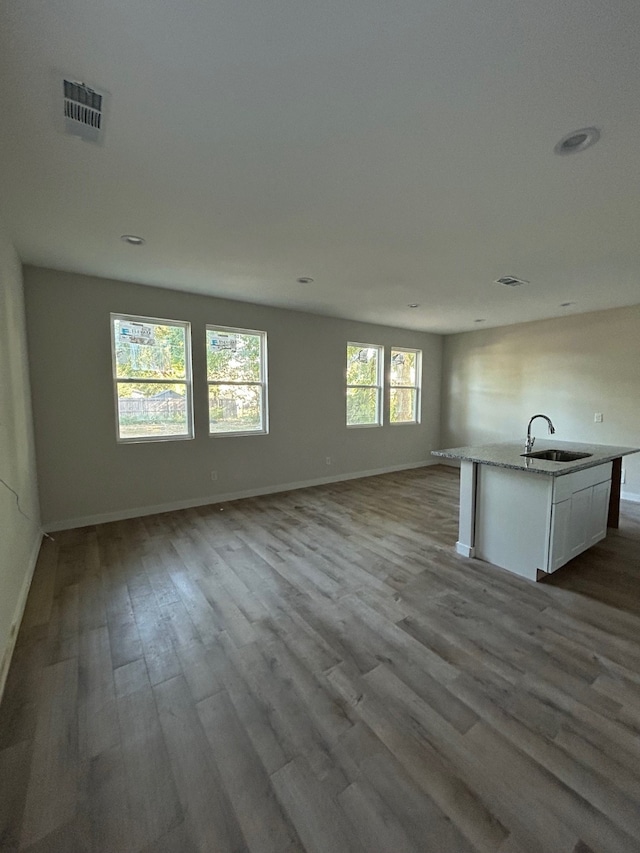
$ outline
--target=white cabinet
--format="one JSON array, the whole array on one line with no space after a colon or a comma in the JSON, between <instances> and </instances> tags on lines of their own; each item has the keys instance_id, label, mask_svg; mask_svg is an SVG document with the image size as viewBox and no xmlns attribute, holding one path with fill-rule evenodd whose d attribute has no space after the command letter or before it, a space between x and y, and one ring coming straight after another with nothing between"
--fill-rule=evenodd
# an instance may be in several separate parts
<instances>
[{"instance_id":1,"label":"white cabinet","mask_svg":"<svg viewBox=\"0 0 640 853\"><path fill-rule=\"evenodd\" d=\"M607 531L611 485L611 478L593 487L589 526L590 532L590 537L587 548L606 537Z\"/></svg>"},{"instance_id":2,"label":"white cabinet","mask_svg":"<svg viewBox=\"0 0 640 853\"><path fill-rule=\"evenodd\" d=\"M572 559L588 547L590 512L591 505L592 487L576 491L570 499L569 534L569 555Z\"/></svg>"},{"instance_id":3,"label":"white cabinet","mask_svg":"<svg viewBox=\"0 0 640 853\"><path fill-rule=\"evenodd\" d=\"M566 475L554 483L549 542L549 551L544 570L551 573L605 537L607 529L607 520L611 481L611 464L607 463L593 468Z\"/></svg>"},{"instance_id":4,"label":"white cabinet","mask_svg":"<svg viewBox=\"0 0 640 853\"><path fill-rule=\"evenodd\" d=\"M570 548L570 530L572 499L567 499L552 506L551 526L549 555L547 561L547 571L552 572L564 565L571 557Z\"/></svg>"},{"instance_id":5,"label":"white cabinet","mask_svg":"<svg viewBox=\"0 0 640 853\"><path fill-rule=\"evenodd\" d=\"M607 463L556 477L486 465L478 466L474 498L470 505L473 515L473 556L534 580L543 572L551 573L606 536L612 464Z\"/></svg>"}]
</instances>

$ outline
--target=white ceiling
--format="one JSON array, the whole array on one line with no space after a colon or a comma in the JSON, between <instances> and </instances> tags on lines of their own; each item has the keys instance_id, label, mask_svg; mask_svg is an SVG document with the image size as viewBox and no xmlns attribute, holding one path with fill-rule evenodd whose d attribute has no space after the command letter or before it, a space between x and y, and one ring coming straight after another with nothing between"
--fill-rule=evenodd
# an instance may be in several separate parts
<instances>
[{"instance_id":1,"label":"white ceiling","mask_svg":"<svg viewBox=\"0 0 640 853\"><path fill-rule=\"evenodd\" d=\"M0 165L2 215L24 262L338 316L444 333L485 326L495 326L640 302L640 3L630 0L290 0L3 0L0 42ZM53 111L61 108L62 73L112 93L104 146L94 146L58 133ZM589 125L602 129L599 144L573 157L554 156L552 147L566 132ZM527 287L506 288L492 282L506 273L530 280ZM135 249L119 241L124 232L145 236L146 246ZM313 285L298 285L298 276L313 276Z\"/></svg>"}]
</instances>

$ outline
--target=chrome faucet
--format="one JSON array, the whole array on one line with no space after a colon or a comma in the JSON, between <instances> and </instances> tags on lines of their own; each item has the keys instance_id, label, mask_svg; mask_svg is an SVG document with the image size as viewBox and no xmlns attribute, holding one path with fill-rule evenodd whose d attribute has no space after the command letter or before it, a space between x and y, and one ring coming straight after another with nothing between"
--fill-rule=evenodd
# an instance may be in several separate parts
<instances>
[{"instance_id":1,"label":"chrome faucet","mask_svg":"<svg viewBox=\"0 0 640 853\"><path fill-rule=\"evenodd\" d=\"M533 421L537 418L542 418L546 420L548 425L549 434L555 434L555 428L550 418L542 414L535 414L529 421L527 429L527 437L525 447L525 452L530 452L534 446L535 438L531 436L531 428Z\"/></svg>"}]
</instances>

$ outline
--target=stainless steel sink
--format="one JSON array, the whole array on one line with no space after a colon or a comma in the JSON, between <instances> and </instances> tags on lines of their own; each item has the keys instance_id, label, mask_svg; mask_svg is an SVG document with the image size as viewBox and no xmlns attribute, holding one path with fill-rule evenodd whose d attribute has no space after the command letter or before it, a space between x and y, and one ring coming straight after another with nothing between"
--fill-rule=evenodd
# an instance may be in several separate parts
<instances>
[{"instance_id":1,"label":"stainless steel sink","mask_svg":"<svg viewBox=\"0 0 640 853\"><path fill-rule=\"evenodd\" d=\"M594 454L579 452L575 452L558 449L550 449L520 454L525 457L558 462L568 462L575 461L590 457Z\"/></svg>"}]
</instances>

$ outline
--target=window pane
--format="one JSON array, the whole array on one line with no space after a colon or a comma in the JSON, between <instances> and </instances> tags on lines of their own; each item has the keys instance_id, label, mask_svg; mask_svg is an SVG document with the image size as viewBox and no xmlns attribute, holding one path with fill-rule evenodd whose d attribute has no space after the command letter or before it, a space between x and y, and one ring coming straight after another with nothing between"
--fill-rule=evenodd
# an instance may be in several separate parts
<instances>
[{"instance_id":1,"label":"window pane","mask_svg":"<svg viewBox=\"0 0 640 853\"><path fill-rule=\"evenodd\" d=\"M347 425L353 425L374 424L378 424L378 390L375 388L347 388Z\"/></svg>"},{"instance_id":2,"label":"window pane","mask_svg":"<svg viewBox=\"0 0 640 853\"><path fill-rule=\"evenodd\" d=\"M412 389L398 388L390 388L390 419L392 423L416 422L416 390Z\"/></svg>"},{"instance_id":3,"label":"window pane","mask_svg":"<svg viewBox=\"0 0 640 853\"><path fill-rule=\"evenodd\" d=\"M181 383L172 384L158 383L118 383L117 384L118 403L119 438L156 438L166 436L189 436L189 427L187 412L186 385Z\"/></svg>"},{"instance_id":4,"label":"window pane","mask_svg":"<svg viewBox=\"0 0 640 853\"><path fill-rule=\"evenodd\" d=\"M185 326L155 324L141 320L136 322L114 317L114 333L116 368L117 378L186 379L185 345Z\"/></svg>"},{"instance_id":5,"label":"window pane","mask_svg":"<svg viewBox=\"0 0 640 853\"><path fill-rule=\"evenodd\" d=\"M256 382L261 381L260 361L261 357L261 335L238 333L229 331L208 329L206 333L207 337L207 368L209 381Z\"/></svg>"},{"instance_id":6,"label":"window pane","mask_svg":"<svg viewBox=\"0 0 640 853\"><path fill-rule=\"evenodd\" d=\"M261 386L249 385L214 385L209 387L209 407L210 433L259 431L263 430L263 419Z\"/></svg>"},{"instance_id":7,"label":"window pane","mask_svg":"<svg viewBox=\"0 0 640 853\"><path fill-rule=\"evenodd\" d=\"M416 359L417 353L398 350L392 350L391 355L391 362L390 385L416 386Z\"/></svg>"},{"instance_id":8,"label":"window pane","mask_svg":"<svg viewBox=\"0 0 640 853\"><path fill-rule=\"evenodd\" d=\"M378 361L379 351L377 347L365 347L358 345L349 344L347 347L347 385L378 385Z\"/></svg>"}]
</instances>

